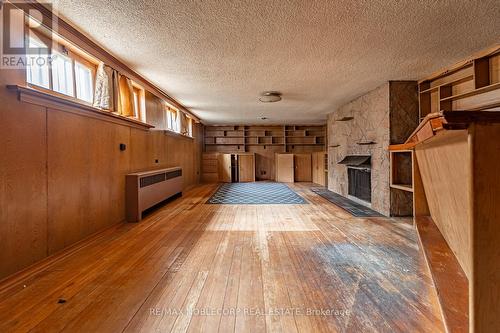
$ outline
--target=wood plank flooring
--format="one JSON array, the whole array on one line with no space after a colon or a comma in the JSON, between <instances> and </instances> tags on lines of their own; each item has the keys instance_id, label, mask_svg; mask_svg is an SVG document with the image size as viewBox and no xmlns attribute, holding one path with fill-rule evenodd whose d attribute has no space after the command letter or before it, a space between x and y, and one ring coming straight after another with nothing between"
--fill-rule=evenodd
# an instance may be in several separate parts
<instances>
[{"instance_id":1,"label":"wood plank flooring","mask_svg":"<svg viewBox=\"0 0 500 333\"><path fill-rule=\"evenodd\" d=\"M416 232L409 223L385 218L356 218L310 191L310 184L296 184L290 186L310 203L302 205L204 205L217 185L201 185L185 193L183 197L167 204L137 224L125 224L85 242L79 249L28 275L8 288L0 288L0 332L266 332L444 332L436 293L422 254L418 247Z\"/></svg>"}]
</instances>

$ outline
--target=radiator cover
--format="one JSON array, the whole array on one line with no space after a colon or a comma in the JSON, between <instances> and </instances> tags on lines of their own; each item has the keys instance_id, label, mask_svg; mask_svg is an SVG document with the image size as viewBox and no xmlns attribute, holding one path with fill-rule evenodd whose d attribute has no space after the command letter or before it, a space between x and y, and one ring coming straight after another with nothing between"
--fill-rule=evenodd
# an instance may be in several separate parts
<instances>
[{"instance_id":1,"label":"radiator cover","mask_svg":"<svg viewBox=\"0 0 500 333\"><path fill-rule=\"evenodd\" d=\"M177 194L182 193L183 184L182 167L174 167L172 168L162 169L144 172L130 174L126 175L126 217L128 222L137 222L141 220L143 211Z\"/></svg>"}]
</instances>

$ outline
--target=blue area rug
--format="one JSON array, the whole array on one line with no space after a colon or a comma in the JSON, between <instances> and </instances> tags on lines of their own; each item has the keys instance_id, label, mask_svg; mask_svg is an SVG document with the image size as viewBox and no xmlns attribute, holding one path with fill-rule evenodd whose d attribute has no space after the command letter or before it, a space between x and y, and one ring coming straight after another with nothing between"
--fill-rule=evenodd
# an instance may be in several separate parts
<instances>
[{"instance_id":1,"label":"blue area rug","mask_svg":"<svg viewBox=\"0 0 500 333\"><path fill-rule=\"evenodd\" d=\"M260 183L228 183L221 185L212 197L206 202L209 204L307 204L307 202L300 196L283 183Z\"/></svg>"},{"instance_id":2,"label":"blue area rug","mask_svg":"<svg viewBox=\"0 0 500 333\"><path fill-rule=\"evenodd\" d=\"M324 188L314 188L310 190L321 196L329 201L334 204L342 208L348 212L352 215L356 217L384 217L383 215L367 207L353 201L338 194L328 190Z\"/></svg>"}]
</instances>

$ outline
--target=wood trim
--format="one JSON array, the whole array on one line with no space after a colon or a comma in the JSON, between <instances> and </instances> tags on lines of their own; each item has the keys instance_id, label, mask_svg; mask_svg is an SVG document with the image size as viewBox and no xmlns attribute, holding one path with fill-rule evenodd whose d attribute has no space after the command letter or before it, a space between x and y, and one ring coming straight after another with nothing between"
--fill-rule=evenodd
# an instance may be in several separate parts
<instances>
[{"instance_id":1,"label":"wood trim","mask_svg":"<svg viewBox=\"0 0 500 333\"><path fill-rule=\"evenodd\" d=\"M426 125L429 120L436 118L441 117L441 113L430 113L432 114L427 114L417 127L412 133L409 137L405 144L408 143L413 143L413 141L411 141L412 138L416 136L419 131Z\"/></svg>"},{"instance_id":2,"label":"wood trim","mask_svg":"<svg viewBox=\"0 0 500 333\"><path fill-rule=\"evenodd\" d=\"M500 112L476 111L443 111L436 113L428 114L410 136L404 144L398 145L392 145L388 147L390 151L406 149L411 149L416 145L427 140L435 135L435 133L441 130L460 130L465 129L472 123L500 123Z\"/></svg>"},{"instance_id":3,"label":"wood trim","mask_svg":"<svg viewBox=\"0 0 500 333\"><path fill-rule=\"evenodd\" d=\"M470 243L471 269L469 283L469 295L470 327L471 332L491 333L497 332L500 325L500 288L498 284L500 273L500 249L498 245L500 241L500 206L497 201L500 196L500 174L498 170L498 166L500 147L500 124L474 122L469 128L469 147L470 151L469 170L470 175L469 179L470 203L469 209L470 229Z\"/></svg>"},{"instance_id":4,"label":"wood trim","mask_svg":"<svg viewBox=\"0 0 500 333\"><path fill-rule=\"evenodd\" d=\"M412 168L413 206L413 213L414 219L419 216L430 216L430 212L426 196L419 165L415 150L412 153Z\"/></svg>"},{"instance_id":5,"label":"wood trim","mask_svg":"<svg viewBox=\"0 0 500 333\"><path fill-rule=\"evenodd\" d=\"M186 135L171 130L165 129L167 130L160 130L163 131L165 135L169 136L178 137L194 140L194 137Z\"/></svg>"},{"instance_id":6,"label":"wood trim","mask_svg":"<svg viewBox=\"0 0 500 333\"><path fill-rule=\"evenodd\" d=\"M407 143L403 144L399 144L389 145L388 149L390 150L388 151L399 152L411 151L414 146L414 144L410 143Z\"/></svg>"},{"instance_id":7,"label":"wood trim","mask_svg":"<svg viewBox=\"0 0 500 333\"><path fill-rule=\"evenodd\" d=\"M463 126L468 126L472 123L500 123L500 112L496 111L443 111L442 115L444 119L443 124L444 129L463 129Z\"/></svg>"},{"instance_id":8,"label":"wood trim","mask_svg":"<svg viewBox=\"0 0 500 333\"><path fill-rule=\"evenodd\" d=\"M90 50L80 44L75 42L66 36L62 36L87 52L92 56L112 66L121 71L133 80L142 85L155 95L160 98L164 99L171 104L183 112L188 114L197 122L201 122L201 120L179 102L164 91L130 68L130 67L107 51L95 42L59 16L53 13L45 6L35 0L26 0L27 5L38 11L45 17L50 20L53 16L57 18L57 26L63 29L90 47ZM60 33L58 30L56 33Z\"/></svg>"},{"instance_id":9,"label":"wood trim","mask_svg":"<svg viewBox=\"0 0 500 333\"><path fill-rule=\"evenodd\" d=\"M153 126L134 119L125 117L84 104L75 101L71 99L58 96L54 94L45 92L27 87L15 85L8 85L7 88L17 92L20 101L62 111L74 113L79 115L98 119L114 123L144 130L148 130L155 127Z\"/></svg>"}]
</instances>

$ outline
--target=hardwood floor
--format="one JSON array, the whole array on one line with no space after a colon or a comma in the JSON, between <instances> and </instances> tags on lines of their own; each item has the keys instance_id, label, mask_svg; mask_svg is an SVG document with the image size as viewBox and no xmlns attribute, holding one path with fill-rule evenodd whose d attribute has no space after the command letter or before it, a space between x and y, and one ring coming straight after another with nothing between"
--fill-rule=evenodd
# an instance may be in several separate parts
<instances>
[{"instance_id":1,"label":"hardwood floor","mask_svg":"<svg viewBox=\"0 0 500 333\"><path fill-rule=\"evenodd\" d=\"M123 224L81 244L79 248L36 270L9 286L0 286L0 331L67 332L182 332L186 331L227 332L443 332L443 327L437 297L421 252L418 248L416 232L409 223L382 218L357 219L310 191L308 184L290 186L310 203L302 205L209 205L204 203L215 189L216 185L203 185L186 192L183 197L167 204L137 224Z\"/></svg>"}]
</instances>

